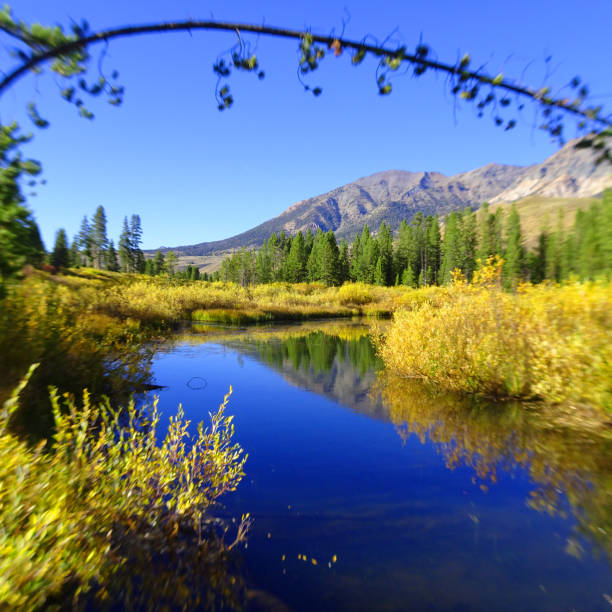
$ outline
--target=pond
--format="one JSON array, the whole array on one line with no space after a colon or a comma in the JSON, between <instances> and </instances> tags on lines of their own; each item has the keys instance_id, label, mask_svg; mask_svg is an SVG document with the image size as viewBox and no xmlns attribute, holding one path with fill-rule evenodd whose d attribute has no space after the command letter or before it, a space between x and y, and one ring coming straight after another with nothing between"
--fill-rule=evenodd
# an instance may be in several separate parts
<instances>
[{"instance_id":1,"label":"pond","mask_svg":"<svg viewBox=\"0 0 612 612\"><path fill-rule=\"evenodd\" d=\"M576 425L535 408L454 397L418 383L385 376L369 340L367 327L357 322L346 324L335 322L238 330L198 326L159 349L152 366L156 383L167 386L158 393L164 419L182 402L187 417L195 423L206 420L232 385L229 413L235 415L236 439L248 453L246 476L236 492L224 498L223 516L238 517L248 511L254 520L241 561L252 610L612 610L612 443L611 434Z\"/></svg>"}]
</instances>

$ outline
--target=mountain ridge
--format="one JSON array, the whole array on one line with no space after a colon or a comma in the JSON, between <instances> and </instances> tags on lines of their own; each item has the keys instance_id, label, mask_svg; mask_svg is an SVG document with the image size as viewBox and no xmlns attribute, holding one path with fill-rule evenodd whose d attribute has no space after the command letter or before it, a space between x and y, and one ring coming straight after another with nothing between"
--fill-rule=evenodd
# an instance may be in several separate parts
<instances>
[{"instance_id":1,"label":"mountain ridge","mask_svg":"<svg viewBox=\"0 0 612 612\"><path fill-rule=\"evenodd\" d=\"M558 198L597 196L612 183L612 168L595 163L596 152L589 149L576 149L574 139L541 163L525 166L490 163L478 168L451 176L433 171L415 172L395 169L378 172L361 178L320 195L296 202L278 215L246 231L226 239L176 247L161 247L162 252L173 251L179 255L194 256L217 254L232 251L241 247L256 248L274 232L293 235L300 231L334 230L338 238L352 239L366 224L375 231L384 220L394 231L403 219L410 220L416 213L446 215L452 211L467 207L478 208L485 201L492 203L507 203L530 196Z\"/></svg>"}]
</instances>

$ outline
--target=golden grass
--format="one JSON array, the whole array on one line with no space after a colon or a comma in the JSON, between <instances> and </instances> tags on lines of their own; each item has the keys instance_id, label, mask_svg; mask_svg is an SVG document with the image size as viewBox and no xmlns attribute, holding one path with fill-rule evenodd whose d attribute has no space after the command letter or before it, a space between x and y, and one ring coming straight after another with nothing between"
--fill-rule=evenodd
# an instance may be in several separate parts
<instances>
[{"instance_id":1,"label":"golden grass","mask_svg":"<svg viewBox=\"0 0 612 612\"><path fill-rule=\"evenodd\" d=\"M612 284L603 282L530 285L521 285L515 294L501 291L495 280L500 268L500 263L476 274L474 283L469 285L461 281L412 309L399 309L387 334L377 337L378 346L386 366L404 376L426 379L451 390L482 393L498 397L534 398L553 403L582 404L612 410Z\"/></svg>"}]
</instances>

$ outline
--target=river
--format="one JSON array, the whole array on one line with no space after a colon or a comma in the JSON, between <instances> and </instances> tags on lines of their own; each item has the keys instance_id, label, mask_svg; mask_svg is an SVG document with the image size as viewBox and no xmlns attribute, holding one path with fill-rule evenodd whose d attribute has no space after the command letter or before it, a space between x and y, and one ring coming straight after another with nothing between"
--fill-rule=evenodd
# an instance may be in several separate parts
<instances>
[{"instance_id":1,"label":"river","mask_svg":"<svg viewBox=\"0 0 612 612\"><path fill-rule=\"evenodd\" d=\"M247 548L239 552L251 609L302 610L612 610L612 440L610 434L557 419L541 408L451 396L414 381L399 380L383 373L363 324L335 322L235 330L200 326L167 342L158 350L151 366L155 382L166 387L158 392L163 419L169 418L180 401L194 426L218 406L231 384L233 392L227 412L235 415L236 439L248 454L245 477L237 491L226 496L221 514L229 519L248 512L254 517Z\"/></svg>"}]
</instances>

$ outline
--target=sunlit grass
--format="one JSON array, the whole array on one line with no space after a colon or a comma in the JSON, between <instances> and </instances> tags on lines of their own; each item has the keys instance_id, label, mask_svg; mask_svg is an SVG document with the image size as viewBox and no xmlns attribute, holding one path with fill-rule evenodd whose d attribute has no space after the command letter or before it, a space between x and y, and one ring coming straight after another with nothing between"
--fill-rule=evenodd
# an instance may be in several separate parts
<instances>
[{"instance_id":1,"label":"sunlit grass","mask_svg":"<svg viewBox=\"0 0 612 612\"><path fill-rule=\"evenodd\" d=\"M515 293L503 292L497 284L498 266L490 266L476 276L472 285L459 280L436 299L424 301L416 307L398 309L387 334L378 339L380 351L387 367L405 376L425 379L451 390L482 393L494 396L539 399L552 403L568 402L612 410L612 284L604 282L522 285Z\"/></svg>"}]
</instances>

